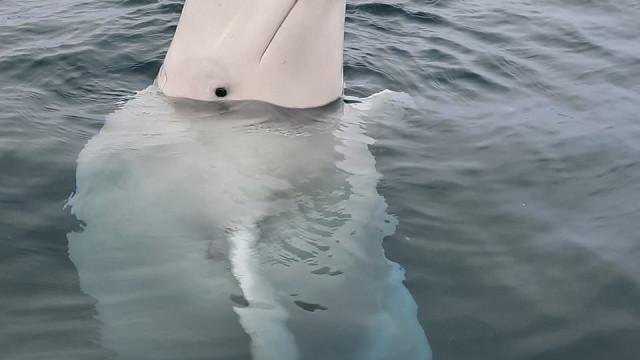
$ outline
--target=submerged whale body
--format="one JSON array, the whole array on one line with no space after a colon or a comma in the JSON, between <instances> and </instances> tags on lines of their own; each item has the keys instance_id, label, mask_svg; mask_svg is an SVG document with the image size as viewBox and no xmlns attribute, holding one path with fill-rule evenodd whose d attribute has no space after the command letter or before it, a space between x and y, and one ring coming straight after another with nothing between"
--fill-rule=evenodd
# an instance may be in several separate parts
<instances>
[{"instance_id":1,"label":"submerged whale body","mask_svg":"<svg viewBox=\"0 0 640 360\"><path fill-rule=\"evenodd\" d=\"M101 345L113 351L118 359L231 359L252 357L256 359L430 359L430 352L426 337L416 318L417 306L403 284L404 271L384 257L382 238L395 232L395 219L386 212L387 205L376 189L379 175L368 147L373 140L364 133L366 122L380 116L398 116L408 96L386 91L351 105L339 103L313 110L290 110L258 102L205 103L174 101L164 96L152 85L108 118L101 132L89 141L78 157L77 189L68 202L73 213L84 223L82 231L68 234L70 256L78 271L82 290L97 300L97 318L101 324Z\"/></svg>"}]
</instances>

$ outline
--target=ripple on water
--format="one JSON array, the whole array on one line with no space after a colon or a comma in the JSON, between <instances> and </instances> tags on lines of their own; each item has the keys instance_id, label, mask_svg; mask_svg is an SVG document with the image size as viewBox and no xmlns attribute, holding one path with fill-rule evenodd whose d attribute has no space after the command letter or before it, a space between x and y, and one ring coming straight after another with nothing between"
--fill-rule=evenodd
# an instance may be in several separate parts
<instances>
[{"instance_id":1,"label":"ripple on water","mask_svg":"<svg viewBox=\"0 0 640 360\"><path fill-rule=\"evenodd\" d=\"M377 119L368 126L377 168L384 176L378 188L399 220L397 233L385 242L386 256L407 268L406 284L419 306L419 320L427 331L436 359L630 359L640 352L640 296L638 228L640 181L638 106L640 91L639 5L633 0L602 1L550 0L533 2L477 1L387 1L353 0L347 6L345 68L346 94L363 97L387 88L410 93L417 104L399 119ZM98 359L113 356L95 345L99 337L93 300L80 293L75 269L68 259L65 232L80 226L61 206L75 187L76 156L87 140L98 132L105 117L153 81L174 31L183 0L30 1L4 0L0 16L0 189L0 309L0 339L11 339L0 346L8 358ZM330 256L333 252L310 237L307 244L272 254L271 261L292 267L314 252ZM327 268L304 262L304 269L322 280L342 268ZM331 229L331 222L310 230L319 238ZM305 307L327 306L291 295ZM247 301L238 295L228 300L240 306ZM310 316L332 311L317 309Z\"/></svg>"}]
</instances>

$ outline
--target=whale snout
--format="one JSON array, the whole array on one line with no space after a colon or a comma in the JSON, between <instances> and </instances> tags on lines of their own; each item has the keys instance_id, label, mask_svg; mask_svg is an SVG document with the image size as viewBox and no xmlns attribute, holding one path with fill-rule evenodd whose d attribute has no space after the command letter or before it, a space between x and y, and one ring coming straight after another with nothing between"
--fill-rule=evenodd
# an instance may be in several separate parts
<instances>
[{"instance_id":1,"label":"whale snout","mask_svg":"<svg viewBox=\"0 0 640 360\"><path fill-rule=\"evenodd\" d=\"M342 95L343 83L342 67L345 7L345 0L187 0L173 40L165 59L159 78L159 87L166 96L207 101L226 100L260 100L284 107L299 108L318 107L332 102Z\"/></svg>"}]
</instances>

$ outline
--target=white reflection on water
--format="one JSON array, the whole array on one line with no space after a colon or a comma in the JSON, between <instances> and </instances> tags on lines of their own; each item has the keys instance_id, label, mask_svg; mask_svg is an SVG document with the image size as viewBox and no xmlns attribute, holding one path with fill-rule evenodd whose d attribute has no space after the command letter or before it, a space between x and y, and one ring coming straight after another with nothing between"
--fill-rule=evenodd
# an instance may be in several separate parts
<instances>
[{"instance_id":1,"label":"white reflection on water","mask_svg":"<svg viewBox=\"0 0 640 360\"><path fill-rule=\"evenodd\" d=\"M416 318L417 306L402 282L404 274L399 266L383 257L382 238L394 233L396 220L386 212L387 204L376 188L380 176L367 146L374 141L365 134L364 124L370 116L393 116L411 101L406 95L386 91L351 105L337 104L314 110L288 110L253 102L221 104L171 103L152 86L109 117L102 131L88 143L78 157L77 192L68 200L74 214L86 224L83 231L68 234L70 257L78 269L82 289L97 300L97 317L102 325L102 344L124 359L231 358L250 339L254 359L428 359L432 356L424 333Z\"/></svg>"}]
</instances>

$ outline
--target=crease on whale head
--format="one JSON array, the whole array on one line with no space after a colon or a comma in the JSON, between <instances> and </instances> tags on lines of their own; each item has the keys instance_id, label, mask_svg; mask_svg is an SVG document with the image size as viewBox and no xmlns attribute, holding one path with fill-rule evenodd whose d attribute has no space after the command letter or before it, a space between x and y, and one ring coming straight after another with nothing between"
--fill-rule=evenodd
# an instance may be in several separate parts
<instances>
[{"instance_id":1,"label":"crease on whale head","mask_svg":"<svg viewBox=\"0 0 640 360\"><path fill-rule=\"evenodd\" d=\"M171 97L208 101L229 100L258 100L289 108L308 108L322 106L340 98L343 88L343 75L342 71L344 32L346 0L187 0L183 9L176 32L158 76L158 86L164 94Z\"/></svg>"}]
</instances>

